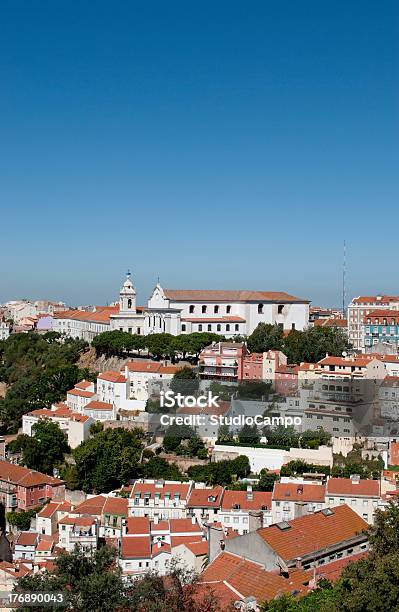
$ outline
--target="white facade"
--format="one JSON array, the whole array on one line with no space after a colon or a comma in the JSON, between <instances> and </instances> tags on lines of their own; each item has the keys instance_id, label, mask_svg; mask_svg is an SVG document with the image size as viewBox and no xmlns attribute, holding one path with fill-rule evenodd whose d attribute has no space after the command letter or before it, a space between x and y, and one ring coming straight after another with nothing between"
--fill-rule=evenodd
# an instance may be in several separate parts
<instances>
[{"instance_id":1,"label":"white facade","mask_svg":"<svg viewBox=\"0 0 399 612\"><path fill-rule=\"evenodd\" d=\"M0 321L0 342L1 340L5 340L9 337L10 333L10 325L4 321Z\"/></svg>"},{"instance_id":2,"label":"white facade","mask_svg":"<svg viewBox=\"0 0 399 612\"><path fill-rule=\"evenodd\" d=\"M89 437L91 425L94 423L94 420L88 416L83 415L79 413L75 413L66 408L56 408L51 410L43 409L39 409L22 416L22 432L30 437L34 435L32 430L33 426L41 420L48 419L57 424L66 435L70 448L74 449Z\"/></svg>"},{"instance_id":3,"label":"white facade","mask_svg":"<svg viewBox=\"0 0 399 612\"><path fill-rule=\"evenodd\" d=\"M321 446L317 449L310 449L290 448L289 451L281 449L263 448L215 444L211 458L216 461L225 459L229 457L233 458L239 455L243 455L248 457L252 473L258 473L264 468L271 470L280 470L283 465L291 461L299 459L306 461L307 463L319 465L332 466L333 462L332 450L331 447Z\"/></svg>"},{"instance_id":4,"label":"white facade","mask_svg":"<svg viewBox=\"0 0 399 612\"><path fill-rule=\"evenodd\" d=\"M158 284L155 288L148 302L150 308L166 309L170 308L180 310L182 333L203 332L219 333L229 337L237 335L248 335L252 333L259 323L279 324L285 330L297 329L302 330L307 327L309 319L309 302L281 292L279 293L257 291L216 291L178 290L164 289Z\"/></svg>"}]
</instances>

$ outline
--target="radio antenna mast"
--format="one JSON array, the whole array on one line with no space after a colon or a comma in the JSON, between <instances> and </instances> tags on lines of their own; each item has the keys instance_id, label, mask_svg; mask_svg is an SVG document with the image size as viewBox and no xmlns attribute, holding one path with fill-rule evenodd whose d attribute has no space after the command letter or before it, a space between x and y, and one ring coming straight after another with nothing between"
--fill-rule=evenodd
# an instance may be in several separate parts
<instances>
[{"instance_id":1,"label":"radio antenna mast","mask_svg":"<svg viewBox=\"0 0 399 612\"><path fill-rule=\"evenodd\" d=\"M344 240L343 245L343 258L342 279L342 313L344 319L345 317L345 313L346 291L346 240Z\"/></svg>"}]
</instances>

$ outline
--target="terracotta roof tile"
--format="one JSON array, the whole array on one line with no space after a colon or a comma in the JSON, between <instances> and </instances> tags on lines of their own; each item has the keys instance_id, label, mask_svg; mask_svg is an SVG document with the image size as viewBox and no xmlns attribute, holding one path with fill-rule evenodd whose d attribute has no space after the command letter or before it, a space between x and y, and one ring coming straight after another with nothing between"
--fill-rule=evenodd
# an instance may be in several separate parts
<instances>
[{"instance_id":1,"label":"terracotta roof tile","mask_svg":"<svg viewBox=\"0 0 399 612\"><path fill-rule=\"evenodd\" d=\"M368 529L368 524L347 505L343 505L330 510L331 515L325 515L323 509L311 515L301 517L288 522L290 528L280 529L277 524L256 530L260 537L287 563L295 559L350 539Z\"/></svg>"},{"instance_id":2,"label":"terracotta roof tile","mask_svg":"<svg viewBox=\"0 0 399 612\"><path fill-rule=\"evenodd\" d=\"M306 502L324 502L325 498L325 485L315 484L280 483L275 483L273 493L273 500L299 501Z\"/></svg>"},{"instance_id":3,"label":"terracotta roof tile","mask_svg":"<svg viewBox=\"0 0 399 612\"><path fill-rule=\"evenodd\" d=\"M223 495L222 508L223 511L231 510L234 506L238 504L242 510L259 510L263 507L270 509L272 502L272 493L268 492L252 491L252 498L248 499L247 491L236 491L226 490Z\"/></svg>"},{"instance_id":4,"label":"terracotta roof tile","mask_svg":"<svg viewBox=\"0 0 399 612\"><path fill-rule=\"evenodd\" d=\"M360 496L365 497L369 496L374 497L379 497L380 493L379 480L361 479L357 482L353 482L351 478L329 478L327 482L327 495L337 495Z\"/></svg>"},{"instance_id":5,"label":"terracotta roof tile","mask_svg":"<svg viewBox=\"0 0 399 612\"><path fill-rule=\"evenodd\" d=\"M186 290L164 289L165 297L173 301L193 302L200 301L223 302L237 302L260 301L296 303L308 303L308 301L291 295L285 292L252 291L246 290Z\"/></svg>"},{"instance_id":6,"label":"terracotta roof tile","mask_svg":"<svg viewBox=\"0 0 399 612\"><path fill-rule=\"evenodd\" d=\"M121 558L150 558L151 556L150 536L138 537L132 537L126 536L121 538Z\"/></svg>"},{"instance_id":7,"label":"terracotta roof tile","mask_svg":"<svg viewBox=\"0 0 399 612\"><path fill-rule=\"evenodd\" d=\"M220 507L223 493L223 487L216 485L218 486L207 488L196 488L192 489L189 499L187 503L187 507L206 508L216 508Z\"/></svg>"}]
</instances>

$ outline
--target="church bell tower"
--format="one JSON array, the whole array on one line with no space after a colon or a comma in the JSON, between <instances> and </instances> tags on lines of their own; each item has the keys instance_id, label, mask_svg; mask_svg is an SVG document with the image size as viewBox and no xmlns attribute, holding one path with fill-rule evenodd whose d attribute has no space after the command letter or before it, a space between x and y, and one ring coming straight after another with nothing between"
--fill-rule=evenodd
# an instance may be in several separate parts
<instances>
[{"instance_id":1,"label":"church bell tower","mask_svg":"<svg viewBox=\"0 0 399 612\"><path fill-rule=\"evenodd\" d=\"M129 270L126 275L126 279L120 291L120 297L119 301L120 307L120 314L136 314L136 293L135 289L131 280L131 273Z\"/></svg>"}]
</instances>

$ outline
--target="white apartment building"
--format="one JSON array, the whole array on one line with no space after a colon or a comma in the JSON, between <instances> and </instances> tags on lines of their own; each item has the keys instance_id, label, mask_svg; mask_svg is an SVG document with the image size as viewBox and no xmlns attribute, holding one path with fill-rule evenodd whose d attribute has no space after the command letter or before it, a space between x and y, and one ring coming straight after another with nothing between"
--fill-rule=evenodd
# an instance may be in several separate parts
<instances>
[{"instance_id":1,"label":"white apartment building","mask_svg":"<svg viewBox=\"0 0 399 612\"><path fill-rule=\"evenodd\" d=\"M222 504L218 516L218 520L224 528L230 529L242 535L263 527L269 526L272 522L272 492L252 491L252 487L249 484L246 491L226 490L223 495Z\"/></svg>"},{"instance_id":2,"label":"white apartment building","mask_svg":"<svg viewBox=\"0 0 399 612\"><path fill-rule=\"evenodd\" d=\"M98 530L99 532L98 520L92 516L78 516L80 517L65 516L59 520L59 546L66 549L69 552L73 551L77 545L85 552L89 553L97 549L98 541Z\"/></svg>"},{"instance_id":3,"label":"white apartment building","mask_svg":"<svg viewBox=\"0 0 399 612\"><path fill-rule=\"evenodd\" d=\"M179 481L159 481L147 479L136 480L133 486L129 499L129 516L140 517L149 517L152 521L156 516L160 520L164 520L172 518L185 518L187 515L187 504L193 484L191 481L183 483Z\"/></svg>"},{"instance_id":4,"label":"white apartment building","mask_svg":"<svg viewBox=\"0 0 399 612\"><path fill-rule=\"evenodd\" d=\"M301 516L305 516L325 507L325 486L321 482L309 483L299 479L293 480L282 478L281 482L275 483L272 498L272 522L277 523L283 521L289 521Z\"/></svg>"},{"instance_id":5,"label":"white apartment building","mask_svg":"<svg viewBox=\"0 0 399 612\"><path fill-rule=\"evenodd\" d=\"M364 352L365 348L363 329L363 323L364 317L374 310L378 309L399 310L399 296L375 295L377 296L360 296L353 298L351 303L348 306L348 313L347 317L348 323L348 333L349 341L356 351Z\"/></svg>"},{"instance_id":6,"label":"white apartment building","mask_svg":"<svg viewBox=\"0 0 399 612\"><path fill-rule=\"evenodd\" d=\"M62 518L68 515L72 507L70 503L64 500L65 501L51 501L42 508L36 516L36 529L38 534L52 536L58 531L58 521Z\"/></svg>"},{"instance_id":7,"label":"white apartment building","mask_svg":"<svg viewBox=\"0 0 399 612\"><path fill-rule=\"evenodd\" d=\"M140 360L136 359L128 361L125 367L125 376L128 381L128 399L140 402L146 402L152 394L158 394L162 390L166 391L174 375L182 367L174 365L165 365L161 362L157 362L149 360Z\"/></svg>"},{"instance_id":8,"label":"white apartment building","mask_svg":"<svg viewBox=\"0 0 399 612\"><path fill-rule=\"evenodd\" d=\"M34 436L33 426L42 420L47 419L57 424L65 434L67 438L69 446L73 449L89 438L90 432L90 428L94 421L91 417L69 410L65 404L53 405L52 409L38 409L24 415L22 419L22 432L30 437Z\"/></svg>"},{"instance_id":9,"label":"white apartment building","mask_svg":"<svg viewBox=\"0 0 399 612\"><path fill-rule=\"evenodd\" d=\"M194 516L200 525L204 525L209 522L213 522L218 520L218 516L222 503L224 491L223 487L219 485L208 487L201 483L196 483L190 494L187 505L188 516Z\"/></svg>"},{"instance_id":10,"label":"white apartment building","mask_svg":"<svg viewBox=\"0 0 399 612\"><path fill-rule=\"evenodd\" d=\"M331 508L341 505L346 504L370 525L374 522L374 514L381 498L380 483L378 480L364 479L360 479L359 475L355 475L350 478L329 478L326 485L326 505Z\"/></svg>"},{"instance_id":11,"label":"white apartment building","mask_svg":"<svg viewBox=\"0 0 399 612\"><path fill-rule=\"evenodd\" d=\"M158 575L164 575L168 572L174 548L184 543L200 543L203 539L203 532L194 517L190 518L159 520L156 516L152 522L148 517L133 517L124 521L119 560L124 578L135 577L154 570Z\"/></svg>"}]
</instances>

